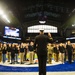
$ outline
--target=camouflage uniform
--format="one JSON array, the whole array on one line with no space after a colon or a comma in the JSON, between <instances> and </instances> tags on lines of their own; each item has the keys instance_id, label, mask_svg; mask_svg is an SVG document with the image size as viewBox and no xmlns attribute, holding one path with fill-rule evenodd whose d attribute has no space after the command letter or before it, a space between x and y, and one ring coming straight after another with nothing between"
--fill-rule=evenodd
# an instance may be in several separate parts
<instances>
[{"instance_id":1,"label":"camouflage uniform","mask_svg":"<svg viewBox=\"0 0 75 75\"><path fill-rule=\"evenodd\" d=\"M52 61L52 60L53 48L50 44L47 45L48 53L48 63L50 63L51 65Z\"/></svg>"}]
</instances>

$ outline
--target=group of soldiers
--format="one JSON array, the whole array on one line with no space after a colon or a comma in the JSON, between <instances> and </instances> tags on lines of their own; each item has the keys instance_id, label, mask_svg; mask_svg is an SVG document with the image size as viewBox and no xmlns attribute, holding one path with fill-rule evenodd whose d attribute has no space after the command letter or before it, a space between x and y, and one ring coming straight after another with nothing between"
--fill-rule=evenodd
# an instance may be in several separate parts
<instances>
[{"instance_id":1,"label":"group of soldiers","mask_svg":"<svg viewBox=\"0 0 75 75\"><path fill-rule=\"evenodd\" d=\"M7 61L11 63L12 64L16 63L14 62L18 63L19 57L20 55L20 63L23 64L25 60L26 61L27 60L26 57L28 50L28 45L30 44L26 43L20 43L22 44L14 43L0 43L0 62L1 62L5 63L7 58Z\"/></svg>"},{"instance_id":2,"label":"group of soldiers","mask_svg":"<svg viewBox=\"0 0 75 75\"><path fill-rule=\"evenodd\" d=\"M58 44L50 44L50 42L47 46L48 54L48 63L52 64L50 63L52 63L52 59L53 57L54 61L59 62L57 61L61 61L62 64L66 63L64 62L67 61L71 64L75 59L75 44L71 44L71 42L69 41L67 41L66 44L62 43Z\"/></svg>"},{"instance_id":3,"label":"group of soldiers","mask_svg":"<svg viewBox=\"0 0 75 75\"><path fill-rule=\"evenodd\" d=\"M26 43L16 44L18 43L14 44L16 43L10 44L3 43L5 44L0 43L0 62L1 62L5 63L7 58L8 62L11 62L9 63L14 64L15 62L18 63L24 64L24 60L25 61L29 60L30 65L31 64L35 63L34 62L35 57L34 57L36 53L37 50L34 50L33 46L34 48L34 43L32 40L30 43ZM61 61L62 64L64 64L64 62L68 60L68 62L71 64L73 60L74 62L75 58L75 44L71 44L69 40L66 44L62 43L59 44L55 43L54 44L48 43L47 47L48 55L47 60L48 58L47 62L50 64L52 64L52 63L53 58L55 62ZM29 53L29 59L27 59L27 53ZM19 59L20 57L20 61L19 63Z\"/></svg>"},{"instance_id":4,"label":"group of soldiers","mask_svg":"<svg viewBox=\"0 0 75 75\"><path fill-rule=\"evenodd\" d=\"M29 41L31 42L23 43L19 43L21 44L15 43L0 43L0 62L1 62L5 63L6 61L6 60L11 64L16 64L14 63L20 64L18 63L23 64L27 61L29 61L29 64L33 64L34 62L36 52L33 47L34 43L33 41ZM28 54L28 58L27 56ZM35 63L36 63L36 62L35 61Z\"/></svg>"}]
</instances>

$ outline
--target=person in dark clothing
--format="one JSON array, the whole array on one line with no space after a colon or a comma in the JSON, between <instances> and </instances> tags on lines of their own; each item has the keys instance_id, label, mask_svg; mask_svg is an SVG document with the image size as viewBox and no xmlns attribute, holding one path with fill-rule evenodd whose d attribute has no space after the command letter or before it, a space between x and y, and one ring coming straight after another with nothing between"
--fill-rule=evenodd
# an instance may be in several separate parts
<instances>
[{"instance_id":1,"label":"person in dark clothing","mask_svg":"<svg viewBox=\"0 0 75 75\"><path fill-rule=\"evenodd\" d=\"M8 56L8 62L10 62L11 54L11 44L7 44L7 48Z\"/></svg>"},{"instance_id":2,"label":"person in dark clothing","mask_svg":"<svg viewBox=\"0 0 75 75\"><path fill-rule=\"evenodd\" d=\"M15 48L13 43L11 46L11 64L14 64L15 62Z\"/></svg>"},{"instance_id":3,"label":"person in dark clothing","mask_svg":"<svg viewBox=\"0 0 75 75\"><path fill-rule=\"evenodd\" d=\"M57 44L56 43L53 49L54 57L54 59L57 63L59 59L59 49Z\"/></svg>"},{"instance_id":4,"label":"person in dark clothing","mask_svg":"<svg viewBox=\"0 0 75 75\"><path fill-rule=\"evenodd\" d=\"M34 48L33 47L34 43L31 41L28 47L30 56L30 64L33 64L33 52Z\"/></svg>"},{"instance_id":5,"label":"person in dark clothing","mask_svg":"<svg viewBox=\"0 0 75 75\"><path fill-rule=\"evenodd\" d=\"M64 63L67 59L67 55L66 44L64 44L64 50L65 48L64 57Z\"/></svg>"},{"instance_id":6,"label":"person in dark clothing","mask_svg":"<svg viewBox=\"0 0 75 75\"><path fill-rule=\"evenodd\" d=\"M25 44L21 43L20 50L20 60L21 64L24 64L24 51L25 47L24 49L24 45Z\"/></svg>"},{"instance_id":7,"label":"person in dark clothing","mask_svg":"<svg viewBox=\"0 0 75 75\"><path fill-rule=\"evenodd\" d=\"M27 61L27 57L28 47L27 43L24 43L24 61Z\"/></svg>"},{"instance_id":8,"label":"person in dark clothing","mask_svg":"<svg viewBox=\"0 0 75 75\"><path fill-rule=\"evenodd\" d=\"M72 44L73 50L73 61L75 61L75 44Z\"/></svg>"},{"instance_id":9,"label":"person in dark clothing","mask_svg":"<svg viewBox=\"0 0 75 75\"><path fill-rule=\"evenodd\" d=\"M2 60L2 43L0 41L0 63Z\"/></svg>"},{"instance_id":10,"label":"person in dark clothing","mask_svg":"<svg viewBox=\"0 0 75 75\"><path fill-rule=\"evenodd\" d=\"M3 63L5 63L6 59L7 48L5 43L4 45L3 43L2 52Z\"/></svg>"},{"instance_id":11,"label":"person in dark clothing","mask_svg":"<svg viewBox=\"0 0 75 75\"><path fill-rule=\"evenodd\" d=\"M73 48L70 42L71 41L68 41L66 47L68 55L68 60L71 65L72 62L72 58Z\"/></svg>"},{"instance_id":12,"label":"person in dark clothing","mask_svg":"<svg viewBox=\"0 0 75 75\"><path fill-rule=\"evenodd\" d=\"M15 62L18 63L18 58L19 50L16 44L14 48L15 48Z\"/></svg>"},{"instance_id":13,"label":"person in dark clothing","mask_svg":"<svg viewBox=\"0 0 75 75\"><path fill-rule=\"evenodd\" d=\"M25 56L27 56L27 52L28 50L25 46L24 49L24 61L27 61L27 57Z\"/></svg>"},{"instance_id":14,"label":"person in dark clothing","mask_svg":"<svg viewBox=\"0 0 75 75\"><path fill-rule=\"evenodd\" d=\"M60 57L59 55L60 60L62 63L63 64L64 64L64 60L65 50L64 45L61 43L60 42L59 49L59 53Z\"/></svg>"},{"instance_id":15,"label":"person in dark clothing","mask_svg":"<svg viewBox=\"0 0 75 75\"><path fill-rule=\"evenodd\" d=\"M47 44L50 42L52 42L50 38L48 36L44 35L44 31L42 30L40 30L40 35L36 36L34 44L34 49L35 51L37 47L37 53L39 66L39 75L46 75L46 69L47 55Z\"/></svg>"}]
</instances>

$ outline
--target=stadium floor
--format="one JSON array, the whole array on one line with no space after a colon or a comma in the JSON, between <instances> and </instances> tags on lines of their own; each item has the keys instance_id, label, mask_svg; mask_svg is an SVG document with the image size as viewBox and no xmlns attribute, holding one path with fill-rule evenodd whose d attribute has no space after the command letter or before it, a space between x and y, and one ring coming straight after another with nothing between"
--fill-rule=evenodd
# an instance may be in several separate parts
<instances>
[{"instance_id":1,"label":"stadium floor","mask_svg":"<svg viewBox=\"0 0 75 75\"><path fill-rule=\"evenodd\" d=\"M38 72L0 72L0 75L38 75ZM75 72L47 72L47 74L45 75L75 75Z\"/></svg>"},{"instance_id":2,"label":"stadium floor","mask_svg":"<svg viewBox=\"0 0 75 75\"><path fill-rule=\"evenodd\" d=\"M29 63L21 64L9 64L7 61L6 63L2 64L4 63L0 63L0 75L38 75L38 64L35 64L29 65ZM75 75L75 62L74 62L71 64L70 64L67 62L66 62L63 64L60 63L62 62L56 62L52 61L52 64L47 64L47 75Z\"/></svg>"}]
</instances>

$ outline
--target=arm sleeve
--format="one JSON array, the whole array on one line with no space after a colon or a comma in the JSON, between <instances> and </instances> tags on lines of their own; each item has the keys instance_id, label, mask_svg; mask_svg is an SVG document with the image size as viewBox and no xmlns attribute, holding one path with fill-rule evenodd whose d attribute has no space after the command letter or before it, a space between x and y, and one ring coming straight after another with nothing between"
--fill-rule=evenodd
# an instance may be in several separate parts
<instances>
[{"instance_id":1,"label":"arm sleeve","mask_svg":"<svg viewBox=\"0 0 75 75\"><path fill-rule=\"evenodd\" d=\"M49 38L48 36L48 41L49 43L53 43L53 38L51 37Z\"/></svg>"}]
</instances>

